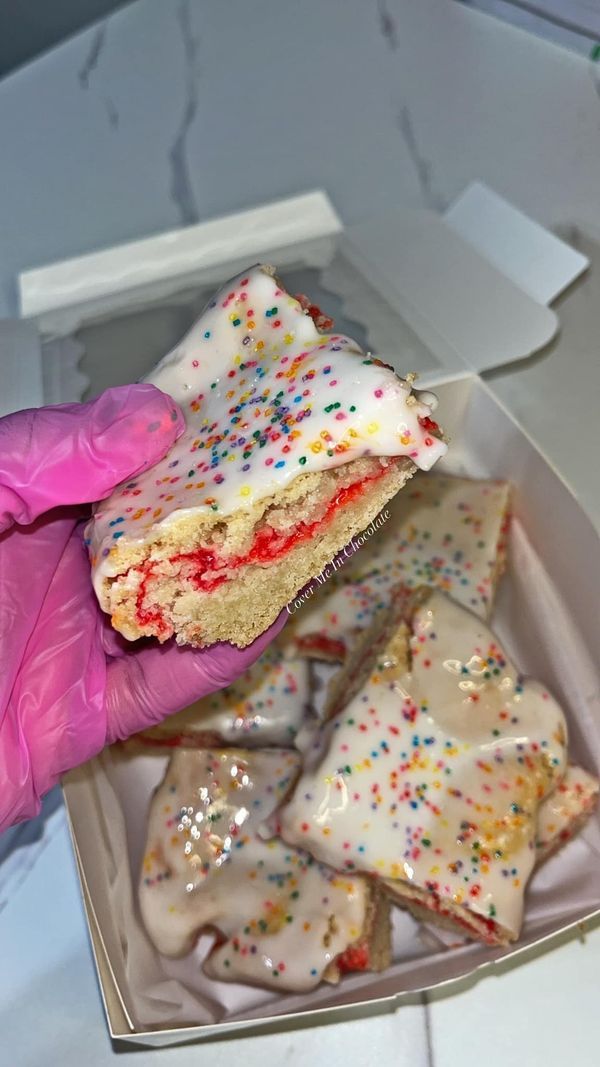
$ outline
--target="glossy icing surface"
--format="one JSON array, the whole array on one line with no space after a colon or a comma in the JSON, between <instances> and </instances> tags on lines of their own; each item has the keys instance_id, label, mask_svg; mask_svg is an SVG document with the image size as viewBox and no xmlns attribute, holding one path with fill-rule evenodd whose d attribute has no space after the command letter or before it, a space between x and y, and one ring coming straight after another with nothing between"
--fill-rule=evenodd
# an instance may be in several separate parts
<instances>
[{"instance_id":1,"label":"glossy icing surface","mask_svg":"<svg viewBox=\"0 0 600 1067\"><path fill-rule=\"evenodd\" d=\"M273 745L291 747L310 703L310 679L308 662L304 660L285 660L277 643L273 643L251 667L231 685L204 698L180 712L165 719L162 723L145 734L146 739L160 744L180 739L191 744L194 737L214 733L223 743L246 747Z\"/></svg>"},{"instance_id":2,"label":"glossy icing surface","mask_svg":"<svg viewBox=\"0 0 600 1067\"><path fill-rule=\"evenodd\" d=\"M380 528L340 570L335 572L293 619L288 630L288 640L301 640L318 636L347 645L356 631L365 628L378 608L385 605L390 588L399 581L410 588L425 584L440 588L456 601L485 619L491 610L496 574L504 559L508 521L509 487L507 483L466 479L432 472L416 475L388 506L389 516Z\"/></svg>"},{"instance_id":3,"label":"glossy icing surface","mask_svg":"<svg viewBox=\"0 0 600 1067\"><path fill-rule=\"evenodd\" d=\"M366 455L407 457L427 471L447 448L432 432L431 407L411 392L410 384L363 352L350 339L338 334L321 334L298 302L284 291L268 269L257 266L229 282L216 295L183 341L160 362L148 380L173 397L183 409L187 429L165 459L150 471L118 487L108 499L100 503L86 533L97 591L102 577L115 573L113 550L120 540L138 542L184 513L230 515L283 488L301 473L326 470Z\"/></svg>"},{"instance_id":4,"label":"glossy icing surface","mask_svg":"<svg viewBox=\"0 0 600 1067\"><path fill-rule=\"evenodd\" d=\"M429 891L494 921L515 937L520 928L524 890L535 860L534 840L538 805L565 773L566 728L562 711L540 683L522 679L485 623L435 590L413 614L409 662L390 653L393 643L378 652L361 689L342 712L322 729L293 795L277 817L283 838L310 849L319 859L346 870L364 870Z\"/></svg>"},{"instance_id":5,"label":"glossy icing surface","mask_svg":"<svg viewBox=\"0 0 600 1067\"><path fill-rule=\"evenodd\" d=\"M140 880L139 899L146 928L160 953L177 956L190 950L200 929L209 926L220 932L216 945L203 967L212 978L268 985L281 990L306 990L318 985L331 962L360 936L365 921L367 896L364 879L327 870L306 853L275 839L265 841L257 834L261 824L286 794L299 769L300 755L281 751L250 752L238 750L178 750L172 758L165 778L154 796L150 814L147 844Z\"/></svg>"},{"instance_id":6,"label":"glossy icing surface","mask_svg":"<svg viewBox=\"0 0 600 1067\"><path fill-rule=\"evenodd\" d=\"M540 858L566 842L579 827L580 822L597 802L599 785L598 779L580 767L570 764L564 778L550 796L545 799L539 810L536 841L537 856Z\"/></svg>"},{"instance_id":7,"label":"glossy icing surface","mask_svg":"<svg viewBox=\"0 0 600 1067\"><path fill-rule=\"evenodd\" d=\"M368 578L378 593L399 582L410 588L425 584L440 589L455 601L484 619L488 618L492 604L496 571L505 558L510 486L505 482L467 479L433 472L427 475L418 475L406 488L407 495L399 494L390 505L391 517L379 536L366 546L373 553L367 558L356 557L357 578Z\"/></svg>"}]
</instances>

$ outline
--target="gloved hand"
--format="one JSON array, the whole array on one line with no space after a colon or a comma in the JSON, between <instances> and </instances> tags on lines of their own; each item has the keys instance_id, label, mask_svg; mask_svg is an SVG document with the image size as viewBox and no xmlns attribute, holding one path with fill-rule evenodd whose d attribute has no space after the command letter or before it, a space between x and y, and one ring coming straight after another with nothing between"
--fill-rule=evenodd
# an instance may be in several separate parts
<instances>
[{"instance_id":1,"label":"gloved hand","mask_svg":"<svg viewBox=\"0 0 600 1067\"><path fill-rule=\"evenodd\" d=\"M109 390L95 401L23 411L0 419L0 830L37 813L42 795L56 783L62 773L97 754L106 744L148 727L204 695L230 684L258 657L284 624L285 611L269 630L244 651L223 643L204 650L181 649L172 643L139 642L131 646L118 637L99 608L91 583L90 567L83 541L82 522L89 514L89 503L107 497L117 484L140 473L160 460L183 431L183 417L172 399L147 384Z\"/></svg>"}]
</instances>

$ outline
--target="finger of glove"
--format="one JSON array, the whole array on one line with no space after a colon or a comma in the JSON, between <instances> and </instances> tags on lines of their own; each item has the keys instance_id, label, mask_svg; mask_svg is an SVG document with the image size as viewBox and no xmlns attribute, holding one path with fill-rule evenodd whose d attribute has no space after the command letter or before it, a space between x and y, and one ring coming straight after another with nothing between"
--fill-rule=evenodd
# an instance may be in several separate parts
<instances>
[{"instance_id":1,"label":"finger of glove","mask_svg":"<svg viewBox=\"0 0 600 1067\"><path fill-rule=\"evenodd\" d=\"M273 624L248 647L239 649L227 643L222 643L200 650L179 647L172 641L161 646L154 644L133 651L127 655L109 662L108 666L106 699L109 741L123 739L158 722L195 701L232 683L254 662L281 631L288 616L284 610Z\"/></svg>"},{"instance_id":2,"label":"finger of glove","mask_svg":"<svg viewBox=\"0 0 600 1067\"><path fill-rule=\"evenodd\" d=\"M174 401L151 384L112 388L90 403L60 405L22 411L0 419L0 532L12 522L28 524L42 513L58 505L88 503L104 498L121 482L151 467L163 457L184 429L183 416Z\"/></svg>"},{"instance_id":3,"label":"finger of glove","mask_svg":"<svg viewBox=\"0 0 600 1067\"><path fill-rule=\"evenodd\" d=\"M99 752L106 741L106 660L99 636L100 621L99 610L89 580L89 566L80 537L74 533L58 563L19 667L0 731L0 827L33 815L39 809L40 799L57 781L61 774Z\"/></svg>"},{"instance_id":4,"label":"finger of glove","mask_svg":"<svg viewBox=\"0 0 600 1067\"><path fill-rule=\"evenodd\" d=\"M52 515L45 514L27 526L14 526L0 535L0 708L7 705L32 633L37 623L47 592L55 578L56 570L76 524L75 508L53 509ZM89 562L87 568L87 580L89 586Z\"/></svg>"}]
</instances>

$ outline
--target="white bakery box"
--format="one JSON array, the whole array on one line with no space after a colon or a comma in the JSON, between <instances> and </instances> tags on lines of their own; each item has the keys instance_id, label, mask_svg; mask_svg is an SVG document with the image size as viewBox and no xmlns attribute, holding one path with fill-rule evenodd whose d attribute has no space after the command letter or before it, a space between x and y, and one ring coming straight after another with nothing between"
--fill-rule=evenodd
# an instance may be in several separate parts
<instances>
[{"instance_id":1,"label":"white bakery box","mask_svg":"<svg viewBox=\"0 0 600 1067\"><path fill-rule=\"evenodd\" d=\"M509 568L501 584L493 625L522 670L546 681L567 710L572 758L593 772L600 770L600 704L594 668L600 659L597 624L600 595L600 547L595 530L567 486L479 376L481 372L509 364L543 348L560 328L550 302L588 266L585 259L479 184L472 185L444 217L422 212L377 220L346 230L326 196L317 192L22 274L19 280L22 320L0 323L2 402L5 412L25 406L93 396L107 386L137 380L180 338L214 288L245 266L258 261L274 262L291 292L303 291L335 318L336 326L402 372L418 371L420 386L434 387L439 399L438 416L451 441L445 468L457 473L509 479L515 487ZM520 942L507 950L466 943L456 947L395 908L393 966L383 974L346 976L337 987L324 985L309 995L284 995L206 980L199 966L211 940L203 937L190 958L166 961L156 953L141 925L134 900L149 798L164 773L166 758L146 755L125 758L110 751L67 777L64 793L100 986L111 1035L132 1044L161 1046L231 1034L320 1023L394 1008L415 994L476 972L492 973L498 961L515 956L600 913L600 816L534 875L527 894L526 920Z\"/></svg>"}]
</instances>

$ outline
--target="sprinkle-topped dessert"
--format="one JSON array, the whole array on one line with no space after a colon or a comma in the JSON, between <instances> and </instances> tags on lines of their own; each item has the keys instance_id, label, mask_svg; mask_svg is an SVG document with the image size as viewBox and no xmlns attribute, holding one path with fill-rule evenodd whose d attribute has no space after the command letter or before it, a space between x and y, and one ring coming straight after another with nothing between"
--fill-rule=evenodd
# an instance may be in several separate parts
<instances>
[{"instance_id":1,"label":"sprinkle-topped dessert","mask_svg":"<svg viewBox=\"0 0 600 1067\"><path fill-rule=\"evenodd\" d=\"M553 792L542 804L539 811L536 840L536 860L540 862L556 852L579 832L591 814L597 802L600 785L598 779L582 768L572 764L568 768L564 778Z\"/></svg>"},{"instance_id":2,"label":"sprinkle-topped dessert","mask_svg":"<svg viewBox=\"0 0 600 1067\"><path fill-rule=\"evenodd\" d=\"M136 736L132 741L158 747L209 747L213 745L235 745L239 747L293 747L295 738L310 703L310 667L306 660L285 660L278 642L274 642L253 665L231 685L205 697L178 713L168 717L160 724Z\"/></svg>"},{"instance_id":3,"label":"sprinkle-topped dessert","mask_svg":"<svg viewBox=\"0 0 600 1067\"><path fill-rule=\"evenodd\" d=\"M152 801L146 850L140 879L139 900L145 926L158 951L170 957L189 953L202 930L218 931L215 944L202 969L211 977L224 981L246 982L284 990L304 991L316 987L322 980L337 981L343 971L376 969L389 962L389 923L385 902L368 880L356 875L338 874L316 862L311 856L276 839L265 841L257 834L261 823L288 792L299 770L299 754L279 751L252 752L233 750L177 750Z\"/></svg>"},{"instance_id":4,"label":"sprinkle-topped dessert","mask_svg":"<svg viewBox=\"0 0 600 1067\"><path fill-rule=\"evenodd\" d=\"M489 619L497 583L504 568L509 520L510 486L507 482L469 479L432 472L426 475L417 474L410 484L386 507L380 528L342 568L335 571L293 618L286 628L286 640L294 655L341 662L357 633L367 627L376 611L387 605L391 587L399 582L411 589L423 584L439 588L483 619Z\"/></svg>"},{"instance_id":5,"label":"sprinkle-topped dessert","mask_svg":"<svg viewBox=\"0 0 600 1067\"><path fill-rule=\"evenodd\" d=\"M118 487L96 510L86 532L96 592L114 627L131 640L149 635L203 646L223 639L244 647L269 625L288 602L358 532L368 524L418 467L427 471L446 450L428 402L387 367L362 352L350 339L335 333L320 333L308 312L284 290L270 268L257 266L229 282L215 297L185 339L158 366L148 380L173 397L183 409L187 427L167 457L153 469Z\"/></svg>"},{"instance_id":6,"label":"sprinkle-topped dessert","mask_svg":"<svg viewBox=\"0 0 600 1067\"><path fill-rule=\"evenodd\" d=\"M566 727L561 709L541 683L522 679L493 634L482 621L438 591L397 592L388 611L381 614L352 653L352 662L333 683L329 709L335 717L324 726L292 796L277 817L277 827L286 841L309 849L317 858L343 870L378 874L394 898L418 916L453 924L468 935L493 944L515 940L521 927L524 891L535 862L536 819L541 802L554 790L566 771Z\"/></svg>"}]
</instances>

